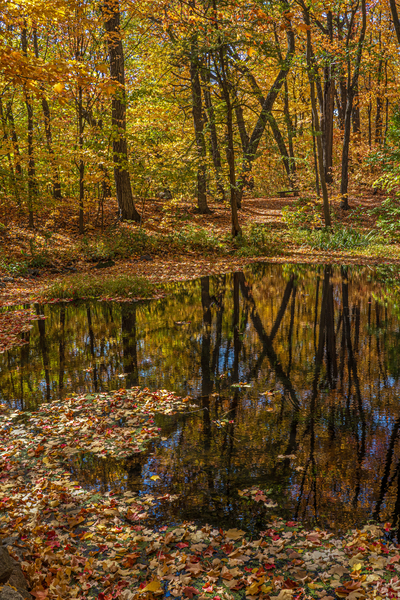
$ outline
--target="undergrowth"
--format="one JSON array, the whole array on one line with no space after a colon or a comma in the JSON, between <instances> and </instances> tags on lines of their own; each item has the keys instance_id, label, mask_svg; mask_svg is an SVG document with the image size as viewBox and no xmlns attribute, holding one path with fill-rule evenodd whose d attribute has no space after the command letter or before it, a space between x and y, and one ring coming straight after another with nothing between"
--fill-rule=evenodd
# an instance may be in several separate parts
<instances>
[{"instance_id":1,"label":"undergrowth","mask_svg":"<svg viewBox=\"0 0 400 600\"><path fill-rule=\"evenodd\" d=\"M358 230L350 226L336 224L332 230L327 229L313 230L306 233L306 243L311 249L320 250L348 250L360 248L364 248L371 245L377 240L377 233L373 230L366 233Z\"/></svg>"},{"instance_id":2,"label":"undergrowth","mask_svg":"<svg viewBox=\"0 0 400 600\"><path fill-rule=\"evenodd\" d=\"M283 250L283 245L278 233L272 229L270 225L259 223L251 223L243 228L242 236L238 237L235 241L235 243L239 256L269 256L281 254Z\"/></svg>"},{"instance_id":3,"label":"undergrowth","mask_svg":"<svg viewBox=\"0 0 400 600\"><path fill-rule=\"evenodd\" d=\"M147 278L125 275L119 275L112 277L107 277L91 274L77 274L54 282L44 293L45 298L50 299L71 299L76 300L86 298L112 297L135 298L143 298L151 296L155 286L145 279Z\"/></svg>"},{"instance_id":4,"label":"undergrowth","mask_svg":"<svg viewBox=\"0 0 400 600\"><path fill-rule=\"evenodd\" d=\"M226 249L225 239L218 236L218 233L213 229L209 228L205 228L199 225L187 224L178 230L172 233L170 237L170 242L179 250L188 250L216 251L218 250L224 252Z\"/></svg>"},{"instance_id":5,"label":"undergrowth","mask_svg":"<svg viewBox=\"0 0 400 600\"><path fill-rule=\"evenodd\" d=\"M126 228L122 228L124 229L92 238L83 237L80 247L80 250L86 260L94 262L115 259L123 259L132 257L132 255L154 252L160 249L160 240L155 236L148 233L143 230L135 231L131 231Z\"/></svg>"}]
</instances>

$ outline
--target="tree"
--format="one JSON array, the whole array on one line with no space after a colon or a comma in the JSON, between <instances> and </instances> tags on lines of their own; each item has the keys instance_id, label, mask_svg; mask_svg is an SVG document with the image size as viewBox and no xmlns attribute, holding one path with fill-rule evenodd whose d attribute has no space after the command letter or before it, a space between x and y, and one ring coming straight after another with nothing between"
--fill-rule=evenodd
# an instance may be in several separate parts
<instances>
[{"instance_id":1,"label":"tree","mask_svg":"<svg viewBox=\"0 0 400 600\"><path fill-rule=\"evenodd\" d=\"M115 89L112 99L112 112L114 177L120 218L140 222L140 216L136 209L133 197L128 166L128 152L126 134L126 102L124 54L120 24L120 11L119 0L106 0L103 6L104 22L107 35L107 41L109 54L110 74L115 85Z\"/></svg>"}]
</instances>

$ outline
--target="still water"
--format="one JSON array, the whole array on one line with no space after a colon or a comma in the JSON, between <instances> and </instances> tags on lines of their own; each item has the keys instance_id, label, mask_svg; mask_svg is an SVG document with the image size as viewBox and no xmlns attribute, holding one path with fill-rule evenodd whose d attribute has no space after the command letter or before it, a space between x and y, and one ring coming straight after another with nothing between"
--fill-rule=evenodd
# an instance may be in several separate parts
<instances>
[{"instance_id":1,"label":"still water","mask_svg":"<svg viewBox=\"0 0 400 600\"><path fill-rule=\"evenodd\" d=\"M400 336L398 307L380 300L380 286L369 269L265 264L234 274L203 278L179 286L166 299L136 304L90 303L35 306L37 312L46 316L24 335L27 344L0 355L0 402L32 411L38 404L74 393L99 392L137 385L170 390L193 399L189 414L157 418L164 437L136 460L100 460L89 454L77 457L69 466L79 481L98 490L126 489L158 497L168 493L178 496L173 503L158 502L152 513L156 521L188 519L251 529L262 528L267 516L277 515L340 532L374 519L391 523L396 531L400 526ZM275 508L244 500L237 492L254 486L267 491Z\"/></svg>"}]
</instances>

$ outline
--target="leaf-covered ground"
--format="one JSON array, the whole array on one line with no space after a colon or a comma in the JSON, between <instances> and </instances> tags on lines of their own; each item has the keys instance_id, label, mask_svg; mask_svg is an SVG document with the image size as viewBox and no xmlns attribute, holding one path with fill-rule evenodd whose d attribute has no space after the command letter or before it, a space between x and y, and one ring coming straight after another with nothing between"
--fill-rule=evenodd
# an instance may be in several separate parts
<instances>
[{"instance_id":1,"label":"leaf-covered ground","mask_svg":"<svg viewBox=\"0 0 400 600\"><path fill-rule=\"evenodd\" d=\"M165 391L152 392L134 388L106 394L75 396L61 403L49 403L32 413L25 413L0 406L0 537L8 543L10 552L23 558L22 567L30 583L34 598L56 600L95 598L99 600L165 598L212 600L247 598L251 600L285 600L346 598L352 600L367 598L383 599L400 597L400 557L398 547L384 539L384 529L372 524L338 539L326 531L305 531L298 522L285 522L273 516L273 506L267 500L262 489L238 490L238 494L251 502L264 502L272 514L258 539L251 539L244 531L233 529L225 531L215 527L184 523L153 528L148 521L148 509L156 502L171 502L175 498L169 495L159 498L129 492L101 494L82 488L62 465L69 457L84 450L100 456L126 457L142 452L148 443L163 434L154 424L154 413L172 414L177 411L194 410L189 399L181 399Z\"/></svg>"},{"instance_id":2,"label":"leaf-covered ground","mask_svg":"<svg viewBox=\"0 0 400 600\"><path fill-rule=\"evenodd\" d=\"M172 282L178 282L203 276L231 272L242 268L251 263L261 261L287 263L329 263L366 265L399 264L400 246L395 244L381 248L377 254L370 254L367 250L331 251L313 250L303 244L297 245L282 221L282 209L288 206L292 208L296 198L246 198L240 213L240 222L244 229L251 224L265 224L270 227L280 246L280 252L268 252L265 256L261 253L243 255L227 247L226 240L231 228L229 207L219 203L211 203L212 215L197 215L192 202L174 202L170 205L155 199L147 205L140 232L159 240L159 246L156 252L146 246L137 252L129 252L128 258L114 257L116 265L103 268L100 274L105 278L114 278L118 276L134 276L146 278L155 288L155 295L159 296L160 291L157 286ZM82 248L92 243L98 252L99 231L90 228L83 237L76 234L76 227L72 229L68 205L57 220L33 232L17 221L8 223L5 232L0 238L0 278L6 286L0 290L0 306L13 305L24 302L51 302L51 288L55 282L65 281L67 286L72 276L67 274L69 268L91 279L96 273L93 261ZM367 195L363 190L351 197L351 211L340 211L336 218L339 223L368 230L374 225L375 219L369 215L369 210L380 205L385 195ZM223 253L213 247L196 248L184 243L181 248L162 241L164 236L173 232L179 232L188 227L194 229L195 235L201 231L201 238L208 235L225 246ZM111 202L107 209L105 238L122 237L130 233L138 234L139 228L134 224L122 224L107 231L107 227L115 222L116 207ZM18 269L24 262L28 265L43 265L37 270L39 277L27 274L21 277ZM114 294L113 299L127 298ZM8 280L10 275L14 275L14 282ZM102 237L100 245L102 250L104 242ZM36 250L32 256L32 246Z\"/></svg>"}]
</instances>

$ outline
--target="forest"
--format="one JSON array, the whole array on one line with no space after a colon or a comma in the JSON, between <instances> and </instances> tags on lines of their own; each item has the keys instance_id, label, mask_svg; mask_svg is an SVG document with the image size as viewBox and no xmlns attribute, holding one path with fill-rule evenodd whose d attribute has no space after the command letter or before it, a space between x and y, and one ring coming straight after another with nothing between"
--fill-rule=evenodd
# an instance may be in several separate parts
<instances>
[{"instance_id":1,"label":"forest","mask_svg":"<svg viewBox=\"0 0 400 600\"><path fill-rule=\"evenodd\" d=\"M0 184L2 220L16 219L27 228L56 227L62 213L67 213L67 223L81 234L99 225L110 206L121 221L141 222L144 205L160 199L165 204L187 200L202 216L210 213L212 204L219 203L229 210L232 236L241 234L240 211L247 198L310 194L321 206L317 209L325 227L331 227L333 205L347 211L355 189L368 193L379 188L396 188L399 128L398 95L400 24L395 1L280 1L140 2L60 0L51 4L43 1L3 2L0 11L1 36L0 45L1 84L0 113L2 131Z\"/></svg>"},{"instance_id":2,"label":"forest","mask_svg":"<svg viewBox=\"0 0 400 600\"><path fill-rule=\"evenodd\" d=\"M400 389L400 16L394 0L0 0L0 600L383 600L400 597L400 422L398 404Z\"/></svg>"}]
</instances>

